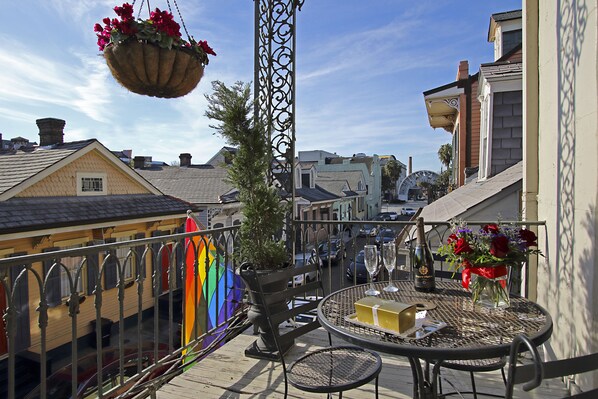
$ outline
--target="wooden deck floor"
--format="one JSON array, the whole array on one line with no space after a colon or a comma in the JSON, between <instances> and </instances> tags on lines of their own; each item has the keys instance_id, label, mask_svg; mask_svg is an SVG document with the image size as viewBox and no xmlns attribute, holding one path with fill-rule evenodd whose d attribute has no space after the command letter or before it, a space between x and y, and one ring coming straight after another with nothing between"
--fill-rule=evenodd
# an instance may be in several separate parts
<instances>
[{"instance_id":1,"label":"wooden deck floor","mask_svg":"<svg viewBox=\"0 0 598 399\"><path fill-rule=\"evenodd\" d=\"M181 375L176 377L157 392L157 399L223 399L284 398L284 379L280 363L248 358L244 356L244 349L255 340L250 328ZM381 354L383 358L383 367L379 383L380 391L379 398L411 398L413 391L411 368L406 358ZM324 330L321 328L302 337L286 357L289 362L308 351L327 345L329 340ZM476 384L479 392L487 392L504 395L504 387L500 372L476 373ZM557 398L565 396L566 391L563 385L555 381L550 381L531 393L525 393L519 389L516 393L516 398ZM451 381L460 392L471 390L469 373L460 372L443 369L443 378ZM374 398L374 384L370 383L361 388L345 392L342 397L349 399ZM290 386L288 398L324 398L326 395L305 393ZM447 391L452 391L446 382L442 383ZM333 344L344 344L339 339ZM465 399L473 395L463 395Z\"/></svg>"}]
</instances>

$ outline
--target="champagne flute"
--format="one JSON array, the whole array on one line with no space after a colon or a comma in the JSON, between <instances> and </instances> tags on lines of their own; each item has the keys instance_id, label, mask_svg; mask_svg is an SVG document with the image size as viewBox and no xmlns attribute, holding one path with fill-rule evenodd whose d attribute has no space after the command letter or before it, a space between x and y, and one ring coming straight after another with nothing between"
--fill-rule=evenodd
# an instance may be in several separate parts
<instances>
[{"instance_id":1,"label":"champagne flute","mask_svg":"<svg viewBox=\"0 0 598 399\"><path fill-rule=\"evenodd\" d=\"M396 292L400 289L393 284L392 279L392 272L394 271L396 263L396 250L394 242L383 243L383 261L389 275L389 281L388 286L384 287L384 291L389 292Z\"/></svg>"},{"instance_id":2,"label":"champagne flute","mask_svg":"<svg viewBox=\"0 0 598 399\"><path fill-rule=\"evenodd\" d=\"M378 270L378 258L377 247L374 245L364 245L364 259L366 268L370 277L370 287L365 293L366 295L373 296L379 295L380 291L376 290L374 286L373 281L374 276Z\"/></svg>"}]
</instances>

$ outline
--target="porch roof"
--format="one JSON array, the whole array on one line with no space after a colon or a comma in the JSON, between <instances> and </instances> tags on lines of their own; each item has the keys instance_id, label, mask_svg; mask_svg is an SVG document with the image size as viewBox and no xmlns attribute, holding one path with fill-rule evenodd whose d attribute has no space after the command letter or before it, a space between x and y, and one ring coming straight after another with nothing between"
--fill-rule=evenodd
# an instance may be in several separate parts
<instances>
[{"instance_id":1,"label":"porch roof","mask_svg":"<svg viewBox=\"0 0 598 399\"><path fill-rule=\"evenodd\" d=\"M339 199L340 197L327 191L318 185L316 184L315 188L309 188L303 187L295 190L296 197L300 197L310 202L332 202Z\"/></svg>"},{"instance_id":2,"label":"porch roof","mask_svg":"<svg viewBox=\"0 0 598 399\"><path fill-rule=\"evenodd\" d=\"M17 197L0 202L0 231L4 234L32 231L63 227L93 224L107 222L155 217L183 217L188 209L196 210L195 206L182 200L165 195L141 194L133 195L87 196L52 197Z\"/></svg>"}]
</instances>

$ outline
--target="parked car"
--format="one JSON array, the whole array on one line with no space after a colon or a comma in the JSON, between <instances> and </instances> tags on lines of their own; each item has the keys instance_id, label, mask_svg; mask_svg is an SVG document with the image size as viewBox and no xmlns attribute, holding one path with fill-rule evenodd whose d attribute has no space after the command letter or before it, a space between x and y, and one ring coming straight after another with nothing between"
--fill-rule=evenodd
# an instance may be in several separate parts
<instances>
[{"instance_id":1,"label":"parked car","mask_svg":"<svg viewBox=\"0 0 598 399\"><path fill-rule=\"evenodd\" d=\"M384 243L391 242L395 240L395 233L392 229L384 228L380 230L376 236L375 240L375 244L379 247Z\"/></svg>"},{"instance_id":2,"label":"parked car","mask_svg":"<svg viewBox=\"0 0 598 399\"><path fill-rule=\"evenodd\" d=\"M415 209L407 207L405 207L401 209L401 215L407 216L411 216L415 215L416 211Z\"/></svg>"},{"instance_id":3,"label":"parked car","mask_svg":"<svg viewBox=\"0 0 598 399\"><path fill-rule=\"evenodd\" d=\"M322 268L323 264L322 260L317 256L315 249L311 250L313 251L295 254L294 260L295 268L301 268L305 266L310 264L319 263L320 268ZM289 281L288 285L291 286L296 285L301 285L305 282L309 283L317 278L317 271L312 271L304 274L297 275L294 277L294 281Z\"/></svg>"},{"instance_id":4,"label":"parked car","mask_svg":"<svg viewBox=\"0 0 598 399\"><path fill-rule=\"evenodd\" d=\"M369 281L369 276L367 270L365 266L364 255L364 250L361 250L357 255L355 259L352 259L349 265L346 270L346 274L347 280L351 281L351 282L355 281L354 277L356 274L356 283L359 284L365 283ZM374 281L377 281L379 273L380 267L378 271L374 277Z\"/></svg>"},{"instance_id":5,"label":"parked car","mask_svg":"<svg viewBox=\"0 0 598 399\"><path fill-rule=\"evenodd\" d=\"M377 233L377 229L374 225L368 224L363 224L365 225L361 225L358 235L360 237L367 237L365 236L375 237Z\"/></svg>"},{"instance_id":6,"label":"parked car","mask_svg":"<svg viewBox=\"0 0 598 399\"><path fill-rule=\"evenodd\" d=\"M334 263L338 263L342 259L346 258L347 253L346 248L342 243L341 239L331 239L330 244L326 241L318 246L318 251L321 261L325 264L329 262Z\"/></svg>"},{"instance_id":7,"label":"parked car","mask_svg":"<svg viewBox=\"0 0 598 399\"><path fill-rule=\"evenodd\" d=\"M382 212L378 214L374 220L387 221L395 221L397 220L399 215L395 212L394 211L392 212Z\"/></svg>"}]
</instances>

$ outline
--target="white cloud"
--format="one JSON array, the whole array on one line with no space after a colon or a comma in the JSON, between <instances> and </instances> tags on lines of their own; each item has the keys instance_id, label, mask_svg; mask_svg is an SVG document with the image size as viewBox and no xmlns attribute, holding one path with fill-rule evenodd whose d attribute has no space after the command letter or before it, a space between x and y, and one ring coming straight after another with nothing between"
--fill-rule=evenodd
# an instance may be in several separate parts
<instances>
[{"instance_id":1,"label":"white cloud","mask_svg":"<svg viewBox=\"0 0 598 399\"><path fill-rule=\"evenodd\" d=\"M40 3L51 13L57 12L65 21L79 21L83 18L88 16L92 10L101 10L103 7L106 11L106 16L115 17L116 15L112 12L114 6L122 4L117 1L111 0L51 0Z\"/></svg>"},{"instance_id":2,"label":"white cloud","mask_svg":"<svg viewBox=\"0 0 598 399\"><path fill-rule=\"evenodd\" d=\"M16 42L13 38L0 37L1 42L5 43L0 49L0 63L3 67L3 72L0 76L0 95L6 103L20 104L24 107L34 107L42 105L60 106L78 111L90 118L97 121L106 121L103 111L110 102L110 93L102 89L106 82L107 68L101 58L93 59L73 56L67 53L58 62L38 56L36 51L21 43Z\"/></svg>"}]
</instances>

